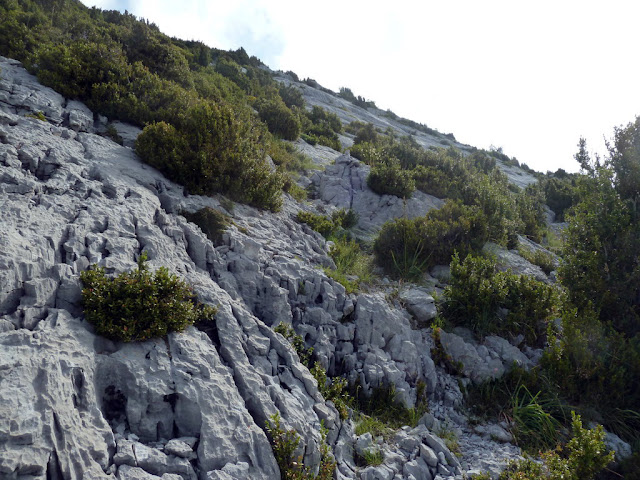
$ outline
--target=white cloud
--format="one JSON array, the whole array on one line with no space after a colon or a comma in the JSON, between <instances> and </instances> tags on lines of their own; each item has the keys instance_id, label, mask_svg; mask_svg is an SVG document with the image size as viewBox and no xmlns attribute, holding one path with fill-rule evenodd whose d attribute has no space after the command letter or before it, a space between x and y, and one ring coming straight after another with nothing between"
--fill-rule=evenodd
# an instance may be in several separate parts
<instances>
[{"instance_id":1,"label":"white cloud","mask_svg":"<svg viewBox=\"0 0 640 480\"><path fill-rule=\"evenodd\" d=\"M539 170L578 169L572 158L579 136L586 136L591 146L603 151L602 135L611 136L614 126L631 121L640 111L640 90L635 86L639 67L635 60L636 26L640 5L625 1L594 2L590 1L532 2L458 0L449 2L397 0L393 2L329 0L314 4L284 0L196 1L130 0L127 8L134 14L150 19L169 35L201 40L212 46L225 49L242 47L275 69L293 70L302 77L312 77L333 90L348 85L355 93L374 100L382 107L445 132L453 132L459 140L479 147L502 146L505 152ZM114 8L115 1L102 1L100 7Z\"/></svg>"}]
</instances>

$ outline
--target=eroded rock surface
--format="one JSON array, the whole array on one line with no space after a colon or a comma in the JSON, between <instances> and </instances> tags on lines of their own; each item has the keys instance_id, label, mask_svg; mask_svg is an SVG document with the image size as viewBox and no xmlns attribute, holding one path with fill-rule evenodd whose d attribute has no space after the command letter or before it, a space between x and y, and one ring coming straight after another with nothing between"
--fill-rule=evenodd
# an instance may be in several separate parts
<instances>
[{"instance_id":1,"label":"eroded rock surface","mask_svg":"<svg viewBox=\"0 0 640 480\"><path fill-rule=\"evenodd\" d=\"M444 373L431 359L432 339L429 329L416 329L410 313L394 306L379 291L349 296L342 285L327 277L321 268L333 266L324 238L294 220L299 206L289 198L278 215L235 204L231 213L215 198L191 196L138 159L129 146L137 130L118 124L125 147L94 133L103 131L106 120L92 114L82 103L69 101L39 84L15 62L0 58L0 445L0 477L11 479L244 479L279 478L279 471L265 431L265 421L278 412L285 428L293 428L302 436L298 452L310 466L319 464L320 424L328 427L328 442L338 462L337 478L431 478L456 476L475 465L455 459L433 431L442 419L467 429L465 418L456 411L463 399L456 379ZM79 272L97 263L113 275L133 268L141 252L147 252L151 269L165 266L191 284L201 300L218 307L216 322L150 341L128 345L97 337L81 315ZM418 385L424 385L434 414L416 429L403 429L395 439L378 444L385 455L384 466L364 469L355 465L352 452L358 441L351 421L341 421L332 403L324 401L311 374L285 339L270 328L281 322L291 323L331 375L344 375L367 392L383 386L394 386L399 400L411 407L417 401ZM405 206L400 199L381 197L366 189L366 166L341 155L336 164L317 174L317 185L325 202L336 207L358 206L362 231L370 232L406 209L421 215L440 204L434 197L415 195ZM187 222L180 212L193 212L205 206L232 214L233 222L215 247L195 224ZM432 297L418 289L403 296L413 316L425 322L436 312ZM24 116L43 112L47 121ZM498 455L505 449L497 444L490 450Z\"/></svg>"}]
</instances>

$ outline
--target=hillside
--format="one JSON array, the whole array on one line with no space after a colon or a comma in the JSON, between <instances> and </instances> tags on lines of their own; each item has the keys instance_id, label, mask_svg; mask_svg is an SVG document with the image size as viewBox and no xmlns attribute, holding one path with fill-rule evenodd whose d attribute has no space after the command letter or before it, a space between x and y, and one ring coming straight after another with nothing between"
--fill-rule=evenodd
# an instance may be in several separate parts
<instances>
[{"instance_id":1,"label":"hillside","mask_svg":"<svg viewBox=\"0 0 640 480\"><path fill-rule=\"evenodd\" d=\"M336 94L290 72L274 72L243 50L226 52L164 36L156 27L129 15L84 8L79 2L21 2L1 5L0 53L20 59L0 58L0 413L0 477L12 479L240 479L280 478L443 479L487 475L504 480L518 478L517 469L529 469L530 478L548 478L564 467L576 478L591 478L611 460L605 452L616 450L615 475L634 479L640 413L638 312L640 222L636 214L639 122L617 130L609 159L591 160L584 144L577 156L584 174L539 174L498 152L485 152L457 142L455 137L399 117L344 89ZM544 469L523 462L502 472L509 461L566 443L563 458L548 454ZM608 430L584 430L572 417L572 411ZM119 292L108 291L116 275L123 281Z\"/></svg>"}]
</instances>

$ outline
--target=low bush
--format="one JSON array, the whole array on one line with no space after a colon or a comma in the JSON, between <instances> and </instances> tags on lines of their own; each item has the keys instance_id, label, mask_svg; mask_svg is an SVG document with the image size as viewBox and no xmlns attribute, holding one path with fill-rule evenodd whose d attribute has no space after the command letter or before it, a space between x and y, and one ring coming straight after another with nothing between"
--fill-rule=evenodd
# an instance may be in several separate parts
<instances>
[{"instance_id":1,"label":"low bush","mask_svg":"<svg viewBox=\"0 0 640 480\"><path fill-rule=\"evenodd\" d=\"M357 214L352 210L341 209L334 211L330 217L324 215L316 214L311 212L299 211L297 215L298 221L305 223L314 230L322 234L326 239L334 236L342 229L346 229L351 228L357 224Z\"/></svg>"},{"instance_id":2,"label":"low bush","mask_svg":"<svg viewBox=\"0 0 640 480\"><path fill-rule=\"evenodd\" d=\"M182 212L182 215L189 221L197 224L216 247L222 244L222 236L230 224L231 222L229 217L223 213L209 207L205 207L193 213Z\"/></svg>"},{"instance_id":3,"label":"low bush","mask_svg":"<svg viewBox=\"0 0 640 480\"><path fill-rule=\"evenodd\" d=\"M279 467L281 478L285 480L333 480L336 467L336 463L331 454L326 441L327 430L323 427L321 428L322 442L320 446L320 462L318 474L314 475L310 468L304 465L302 457L294 455L300 442L300 436L294 429L286 430L282 427L280 416L276 412L266 423L266 429L272 446L273 452Z\"/></svg>"},{"instance_id":4,"label":"low bush","mask_svg":"<svg viewBox=\"0 0 640 480\"><path fill-rule=\"evenodd\" d=\"M368 186L376 193L382 195L386 194L393 195L403 198L409 198L415 189L415 184L413 177L409 171L401 169L398 162L388 161L373 166L367 179Z\"/></svg>"},{"instance_id":5,"label":"low bush","mask_svg":"<svg viewBox=\"0 0 640 480\"><path fill-rule=\"evenodd\" d=\"M441 209L431 210L426 216L413 219L403 218L384 224L374 244L374 252L378 263L389 274L408 279L415 279L434 265L450 263L452 254L457 250L464 254L480 248L487 239L487 227L485 218L477 207L464 206L459 202L447 201Z\"/></svg>"},{"instance_id":6,"label":"low bush","mask_svg":"<svg viewBox=\"0 0 640 480\"><path fill-rule=\"evenodd\" d=\"M235 200L276 211L280 208L283 179L281 174L271 171L265 159L265 153L258 144L259 129L251 129L249 119L243 123L231 109L212 103L200 103L186 112L183 121L177 126L161 122L147 125L136 141L136 153L147 163L155 167L169 178L183 185L196 194L225 193Z\"/></svg>"},{"instance_id":7,"label":"low bush","mask_svg":"<svg viewBox=\"0 0 640 480\"><path fill-rule=\"evenodd\" d=\"M593 480L607 465L613 461L614 451L606 451L604 443L605 433L601 425L591 430L583 428L580 416L572 414L572 432L573 436L564 448L545 452L541 455L542 464L529 459L514 462L500 474L499 480Z\"/></svg>"},{"instance_id":8,"label":"low bush","mask_svg":"<svg viewBox=\"0 0 640 480\"><path fill-rule=\"evenodd\" d=\"M294 114L279 97L274 99L263 99L255 103L255 107L259 113L260 119L266 123L270 132L286 140L296 140L300 134L301 130L301 125L298 116Z\"/></svg>"},{"instance_id":9,"label":"low bush","mask_svg":"<svg viewBox=\"0 0 640 480\"><path fill-rule=\"evenodd\" d=\"M444 317L453 325L461 325L469 328L481 336L494 334L505 336L523 334L528 344L538 344L546 330L546 323L558 309L560 300L558 290L554 287L537 281L527 276L497 271L494 260L486 258L469 255L462 261L456 253L451 262L451 283L445 290L445 300L442 311Z\"/></svg>"},{"instance_id":10,"label":"low bush","mask_svg":"<svg viewBox=\"0 0 640 480\"><path fill-rule=\"evenodd\" d=\"M190 287L176 276L170 274L166 268L160 268L154 273L150 272L146 264L146 253L140 255L137 270L123 273L114 278L107 277L103 268L92 268L81 273L80 278L83 285L82 299L86 320L94 326L97 334L113 340L128 342L145 340L164 336L171 332L180 331L197 321L212 320L216 312L215 308L197 303Z\"/></svg>"},{"instance_id":11,"label":"low bush","mask_svg":"<svg viewBox=\"0 0 640 480\"><path fill-rule=\"evenodd\" d=\"M608 428L629 441L640 441L640 412L637 407L640 403L640 385L637 380L640 376L640 337L627 338L622 334L617 332L609 325L599 322L596 313L587 311L579 313L575 310L566 310L562 316L562 327L560 333L553 334L541 361L541 366L567 399L574 404L595 408L601 416L601 421Z\"/></svg>"}]
</instances>

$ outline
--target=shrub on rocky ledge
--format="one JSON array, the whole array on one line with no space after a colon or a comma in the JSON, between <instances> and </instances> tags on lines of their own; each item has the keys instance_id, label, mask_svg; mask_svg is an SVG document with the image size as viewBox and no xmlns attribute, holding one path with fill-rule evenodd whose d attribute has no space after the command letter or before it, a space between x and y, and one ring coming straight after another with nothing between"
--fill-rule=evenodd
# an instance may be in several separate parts
<instances>
[{"instance_id":1,"label":"shrub on rocky ledge","mask_svg":"<svg viewBox=\"0 0 640 480\"><path fill-rule=\"evenodd\" d=\"M127 342L134 341L142 341L152 338L162 337L173 331L181 331L198 320L212 320L217 310L213 307L196 303L194 295L186 283L163 267L152 273L147 269L145 252L140 256L137 269L131 272L125 272L114 278L107 277L103 268L92 268L81 273L80 278L83 284L82 298L86 319L95 326L96 333L110 339Z\"/></svg>"}]
</instances>

